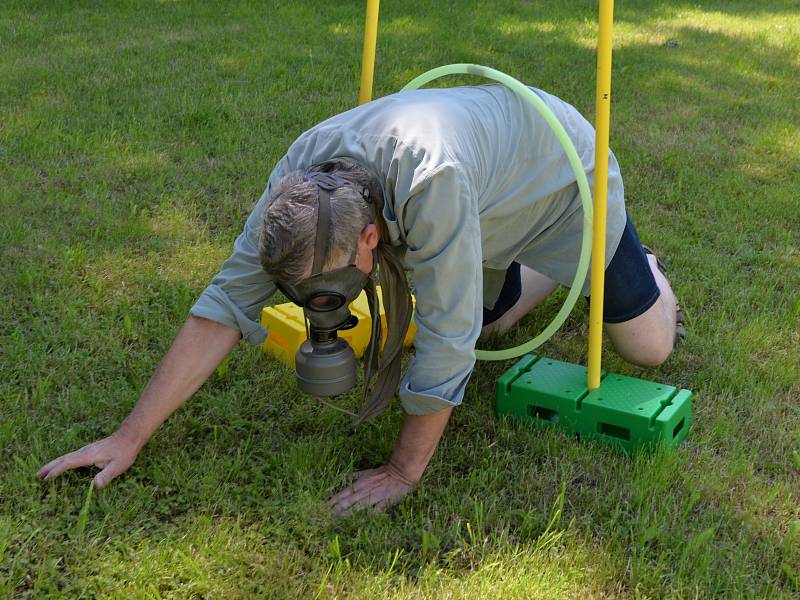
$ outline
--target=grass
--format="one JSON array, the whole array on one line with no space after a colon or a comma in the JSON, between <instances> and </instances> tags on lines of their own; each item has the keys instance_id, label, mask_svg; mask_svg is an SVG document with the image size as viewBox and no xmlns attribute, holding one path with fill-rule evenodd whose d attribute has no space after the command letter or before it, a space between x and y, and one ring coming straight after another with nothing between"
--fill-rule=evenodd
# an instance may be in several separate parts
<instances>
[{"instance_id":1,"label":"grass","mask_svg":"<svg viewBox=\"0 0 800 600\"><path fill-rule=\"evenodd\" d=\"M688 387L695 392L695 426L681 450L625 457L598 446L496 420L492 412L493 384L508 364L480 364L419 490L387 513L334 520L323 503L353 469L386 460L402 418L398 406L375 424L350 432L345 418L299 395L289 370L244 345L192 400L163 426L128 473L105 490L92 492L88 469L42 485L33 475L45 461L111 432L129 411L196 297L222 262L276 160L304 128L356 104L364 2L8 2L0 6L0 254L0 595L16 598L63 597L171 598L192 597L516 598L615 597L625 598L796 597L800 594L800 188L800 78L800 16L790 0L621 3L616 12L612 144L623 168L629 205L642 237L668 260L673 283L687 313L689 340L662 368L648 372L631 367L607 352L605 369ZM595 7L592 2L383 2L375 95L386 95L430 67L452 62L486 63L560 96L593 115ZM581 306L545 350L556 359L585 362L586 314ZM497 343L515 343L553 317L555 302Z\"/></svg>"}]
</instances>

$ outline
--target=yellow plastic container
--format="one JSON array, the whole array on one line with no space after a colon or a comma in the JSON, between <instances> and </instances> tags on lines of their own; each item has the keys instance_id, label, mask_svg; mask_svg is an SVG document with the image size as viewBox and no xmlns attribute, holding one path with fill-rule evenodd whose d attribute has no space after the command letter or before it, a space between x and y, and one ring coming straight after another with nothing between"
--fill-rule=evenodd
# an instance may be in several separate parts
<instances>
[{"instance_id":1,"label":"yellow plastic container","mask_svg":"<svg viewBox=\"0 0 800 600\"><path fill-rule=\"evenodd\" d=\"M264 351L274 356L293 369L295 365L295 354L306 339L306 331L303 316L302 308L292 303L285 303L280 305L262 308L261 323L270 333L263 344ZM338 332L339 337L347 341L357 357L361 357L366 349L371 335L371 322L366 294L362 292L350 306L351 313L358 318L358 325L352 329ZM412 318L403 346L408 347L412 344L416 331L415 325ZM384 343L387 335L386 320L379 288L380 314L382 325L382 337Z\"/></svg>"}]
</instances>

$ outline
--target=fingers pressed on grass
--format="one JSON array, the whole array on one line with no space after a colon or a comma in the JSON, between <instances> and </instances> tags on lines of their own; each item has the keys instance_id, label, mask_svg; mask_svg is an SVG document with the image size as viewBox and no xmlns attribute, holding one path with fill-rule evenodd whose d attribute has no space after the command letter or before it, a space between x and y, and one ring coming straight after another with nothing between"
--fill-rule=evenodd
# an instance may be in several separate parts
<instances>
[{"instance_id":1,"label":"fingers pressed on grass","mask_svg":"<svg viewBox=\"0 0 800 600\"><path fill-rule=\"evenodd\" d=\"M415 483L410 480L398 469L390 464L381 467L356 473L357 479L350 485L331 498L328 503L333 512L340 515L349 515L355 510L371 508L381 510L408 494L414 489Z\"/></svg>"},{"instance_id":2,"label":"fingers pressed on grass","mask_svg":"<svg viewBox=\"0 0 800 600\"><path fill-rule=\"evenodd\" d=\"M371 504L377 501L380 491L373 487L372 487L354 491L356 492L346 500L346 506L350 506L360 504Z\"/></svg>"},{"instance_id":3,"label":"fingers pressed on grass","mask_svg":"<svg viewBox=\"0 0 800 600\"><path fill-rule=\"evenodd\" d=\"M357 504L362 500L373 492L373 487L365 490L355 490L352 486L347 488L329 500L329 504L334 513L342 513Z\"/></svg>"},{"instance_id":4,"label":"fingers pressed on grass","mask_svg":"<svg viewBox=\"0 0 800 600\"><path fill-rule=\"evenodd\" d=\"M61 463L70 456L69 454L57 458L49 462L42 467L40 469L36 474L41 478L45 478L55 467Z\"/></svg>"},{"instance_id":5,"label":"fingers pressed on grass","mask_svg":"<svg viewBox=\"0 0 800 600\"><path fill-rule=\"evenodd\" d=\"M373 509L380 501L368 494L368 495L358 500L353 501L344 506L335 507L333 511L337 514L343 516L350 516L354 511Z\"/></svg>"},{"instance_id":6,"label":"fingers pressed on grass","mask_svg":"<svg viewBox=\"0 0 800 600\"><path fill-rule=\"evenodd\" d=\"M80 457L78 452L71 453L46 465L40 472L44 471L43 480L50 480L56 478L65 471L86 464L91 464L91 462L86 463L85 460Z\"/></svg>"},{"instance_id":7,"label":"fingers pressed on grass","mask_svg":"<svg viewBox=\"0 0 800 600\"><path fill-rule=\"evenodd\" d=\"M399 499L391 496L380 498L376 497L369 497L358 502L355 502L346 508L335 512L342 516L350 516L353 512L361 510L372 510L380 513L393 504Z\"/></svg>"},{"instance_id":8,"label":"fingers pressed on grass","mask_svg":"<svg viewBox=\"0 0 800 600\"><path fill-rule=\"evenodd\" d=\"M352 497L356 491L351 487L346 488L335 495L328 501L330 507L335 510L343 506L350 505Z\"/></svg>"}]
</instances>

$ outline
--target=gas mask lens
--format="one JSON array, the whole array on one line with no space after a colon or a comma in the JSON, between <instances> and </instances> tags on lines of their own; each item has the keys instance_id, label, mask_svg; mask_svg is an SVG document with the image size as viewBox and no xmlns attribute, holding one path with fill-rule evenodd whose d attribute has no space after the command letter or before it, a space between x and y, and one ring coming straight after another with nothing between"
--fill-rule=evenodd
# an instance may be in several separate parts
<instances>
[{"instance_id":1,"label":"gas mask lens","mask_svg":"<svg viewBox=\"0 0 800 600\"><path fill-rule=\"evenodd\" d=\"M345 304L346 298L341 294L334 292L321 291L313 294L307 299L307 305L309 309L321 312L327 312L339 309L341 307Z\"/></svg>"}]
</instances>

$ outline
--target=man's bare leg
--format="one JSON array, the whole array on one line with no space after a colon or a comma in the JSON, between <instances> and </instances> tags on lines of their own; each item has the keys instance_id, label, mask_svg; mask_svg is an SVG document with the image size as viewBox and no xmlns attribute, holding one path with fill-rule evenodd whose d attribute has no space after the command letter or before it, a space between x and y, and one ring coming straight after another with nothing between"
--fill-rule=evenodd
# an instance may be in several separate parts
<instances>
[{"instance_id":1,"label":"man's bare leg","mask_svg":"<svg viewBox=\"0 0 800 600\"><path fill-rule=\"evenodd\" d=\"M658 268L655 256L648 254L647 259L660 293L659 298L646 312L630 320L620 323L605 323L604 328L618 354L627 361L640 366L650 367L659 365L667 359L673 350L675 340L677 304L675 296L667 279ZM558 283L546 276L522 265L521 271L522 294L517 303L496 321L484 327L480 337L484 338L493 333L506 331L528 313L547 299L558 286Z\"/></svg>"},{"instance_id":2,"label":"man's bare leg","mask_svg":"<svg viewBox=\"0 0 800 600\"><path fill-rule=\"evenodd\" d=\"M666 360L673 350L676 332L676 299L668 281L658 268L655 256L648 254L647 258L657 285L661 293L656 302L644 313L628 321L620 323L605 323L605 330L618 354L627 361L640 366L649 367L658 366Z\"/></svg>"},{"instance_id":3,"label":"man's bare leg","mask_svg":"<svg viewBox=\"0 0 800 600\"><path fill-rule=\"evenodd\" d=\"M497 320L482 328L480 340L491 334L506 331L533 309L543 303L555 290L559 284L548 277L521 264L520 268L521 288L521 295L517 303Z\"/></svg>"}]
</instances>

